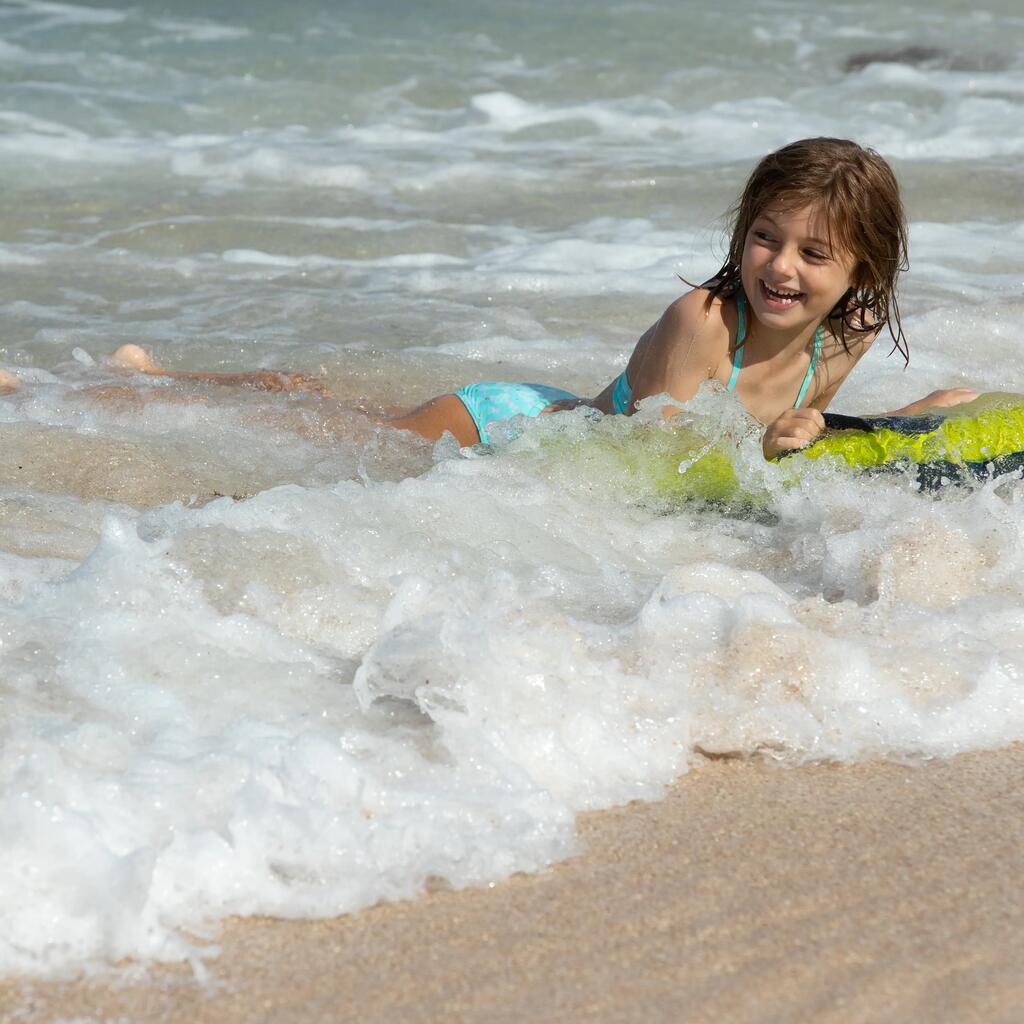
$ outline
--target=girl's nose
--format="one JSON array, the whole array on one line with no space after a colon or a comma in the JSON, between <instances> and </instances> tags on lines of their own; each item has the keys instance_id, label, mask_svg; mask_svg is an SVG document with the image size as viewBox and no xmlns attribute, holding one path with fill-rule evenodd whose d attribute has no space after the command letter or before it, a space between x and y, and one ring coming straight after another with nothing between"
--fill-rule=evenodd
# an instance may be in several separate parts
<instances>
[{"instance_id":1,"label":"girl's nose","mask_svg":"<svg viewBox=\"0 0 1024 1024\"><path fill-rule=\"evenodd\" d=\"M769 264L770 268L780 275L788 274L793 265L791 254L786 249L779 249L773 256Z\"/></svg>"}]
</instances>

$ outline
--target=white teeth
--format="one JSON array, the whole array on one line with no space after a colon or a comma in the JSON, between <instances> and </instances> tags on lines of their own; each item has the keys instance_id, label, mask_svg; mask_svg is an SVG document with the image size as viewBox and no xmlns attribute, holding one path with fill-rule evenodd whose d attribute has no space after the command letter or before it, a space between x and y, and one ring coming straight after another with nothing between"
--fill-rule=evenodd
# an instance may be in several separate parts
<instances>
[{"instance_id":1,"label":"white teeth","mask_svg":"<svg viewBox=\"0 0 1024 1024\"><path fill-rule=\"evenodd\" d=\"M782 291L769 287L766 283L762 282L767 293L774 298L785 301L794 300L799 297L802 293L798 291Z\"/></svg>"}]
</instances>

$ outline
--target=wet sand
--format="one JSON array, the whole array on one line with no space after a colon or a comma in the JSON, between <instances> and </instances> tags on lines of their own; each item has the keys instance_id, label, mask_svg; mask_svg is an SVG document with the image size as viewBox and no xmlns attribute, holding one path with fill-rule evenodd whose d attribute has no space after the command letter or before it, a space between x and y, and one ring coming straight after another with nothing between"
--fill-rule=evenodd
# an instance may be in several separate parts
<instances>
[{"instance_id":1,"label":"wet sand","mask_svg":"<svg viewBox=\"0 0 1024 1024\"><path fill-rule=\"evenodd\" d=\"M192 1024L244 1022L622 1021L711 1022L1018 1022L1024 1018L1024 746L912 767L884 763L781 769L766 764L731 761L706 762L681 779L664 800L585 816L580 825L582 855L539 876L517 877L488 889L431 893L414 902L379 906L348 917L323 921L232 920L225 925L211 985L197 985L186 968L153 969L144 981L0 982L0 1021L186 1021Z\"/></svg>"}]
</instances>

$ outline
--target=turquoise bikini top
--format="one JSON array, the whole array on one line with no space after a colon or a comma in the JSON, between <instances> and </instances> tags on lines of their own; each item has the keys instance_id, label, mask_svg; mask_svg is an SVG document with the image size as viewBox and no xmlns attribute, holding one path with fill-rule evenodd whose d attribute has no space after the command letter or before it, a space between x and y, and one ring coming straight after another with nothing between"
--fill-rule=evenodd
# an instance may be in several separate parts
<instances>
[{"instance_id":1,"label":"turquoise bikini top","mask_svg":"<svg viewBox=\"0 0 1024 1024\"><path fill-rule=\"evenodd\" d=\"M731 393L735 390L742 364L743 349L746 338L746 302L744 294L741 290L736 297L738 318L737 337L733 355L732 371L726 389ZM815 333L811 358L804 379L793 407L799 409L805 397L821 355L823 340L823 325L819 325ZM618 414L624 414L629 410L632 399L632 390L625 369L616 380L613 387L612 400L614 412Z\"/></svg>"},{"instance_id":2,"label":"turquoise bikini top","mask_svg":"<svg viewBox=\"0 0 1024 1024\"><path fill-rule=\"evenodd\" d=\"M746 301L743 292L738 292L736 297L738 317L737 339L733 357L733 368L727 387L728 392L734 392L741 368L743 350L746 334ZM823 339L823 325L819 324L815 333L811 358L800 389L793 408L799 408L805 397L821 354Z\"/></svg>"}]
</instances>

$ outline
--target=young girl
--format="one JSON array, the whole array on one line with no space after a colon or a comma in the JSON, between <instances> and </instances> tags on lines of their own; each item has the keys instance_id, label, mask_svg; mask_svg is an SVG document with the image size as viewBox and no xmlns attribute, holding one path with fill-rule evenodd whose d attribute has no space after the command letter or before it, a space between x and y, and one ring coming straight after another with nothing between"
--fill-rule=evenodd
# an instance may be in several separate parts
<instances>
[{"instance_id":1,"label":"young girl","mask_svg":"<svg viewBox=\"0 0 1024 1024\"><path fill-rule=\"evenodd\" d=\"M897 349L908 355L894 294L898 273L907 267L905 221L895 176L882 158L850 141L820 138L795 142L763 158L752 173L736 206L727 259L711 280L676 300L638 342L624 372L592 401L601 412L631 414L639 400L665 392L681 403L692 397L703 380L716 379L737 395L747 411L767 425L763 443L766 456L807 444L824 427L821 413L880 331L888 326ZM487 384L471 386L426 404L393 424L434 437L449 429L463 444L485 439L488 423L513 411L533 415L573 397L531 385Z\"/></svg>"},{"instance_id":2,"label":"young girl","mask_svg":"<svg viewBox=\"0 0 1024 1024\"><path fill-rule=\"evenodd\" d=\"M767 427L762 441L766 458L810 443L824 427L822 413L877 335L886 327L905 360L909 358L895 295L897 276L908 267L906 223L897 183L890 166L876 153L848 140L817 138L795 142L761 159L736 205L727 259L711 280L676 299L637 343L624 372L588 403L605 414L632 414L640 400L665 393L680 403L692 398L703 380L716 379ZM490 441L489 426L518 414L534 416L585 402L563 389L537 384L486 381L431 400L411 412L382 422L436 440L449 431L463 447ZM113 355L116 363L146 373L290 390L318 386L303 375L175 373L158 368L138 346L124 346ZM904 413L970 400L976 393L958 389L935 393L898 411Z\"/></svg>"}]
</instances>

